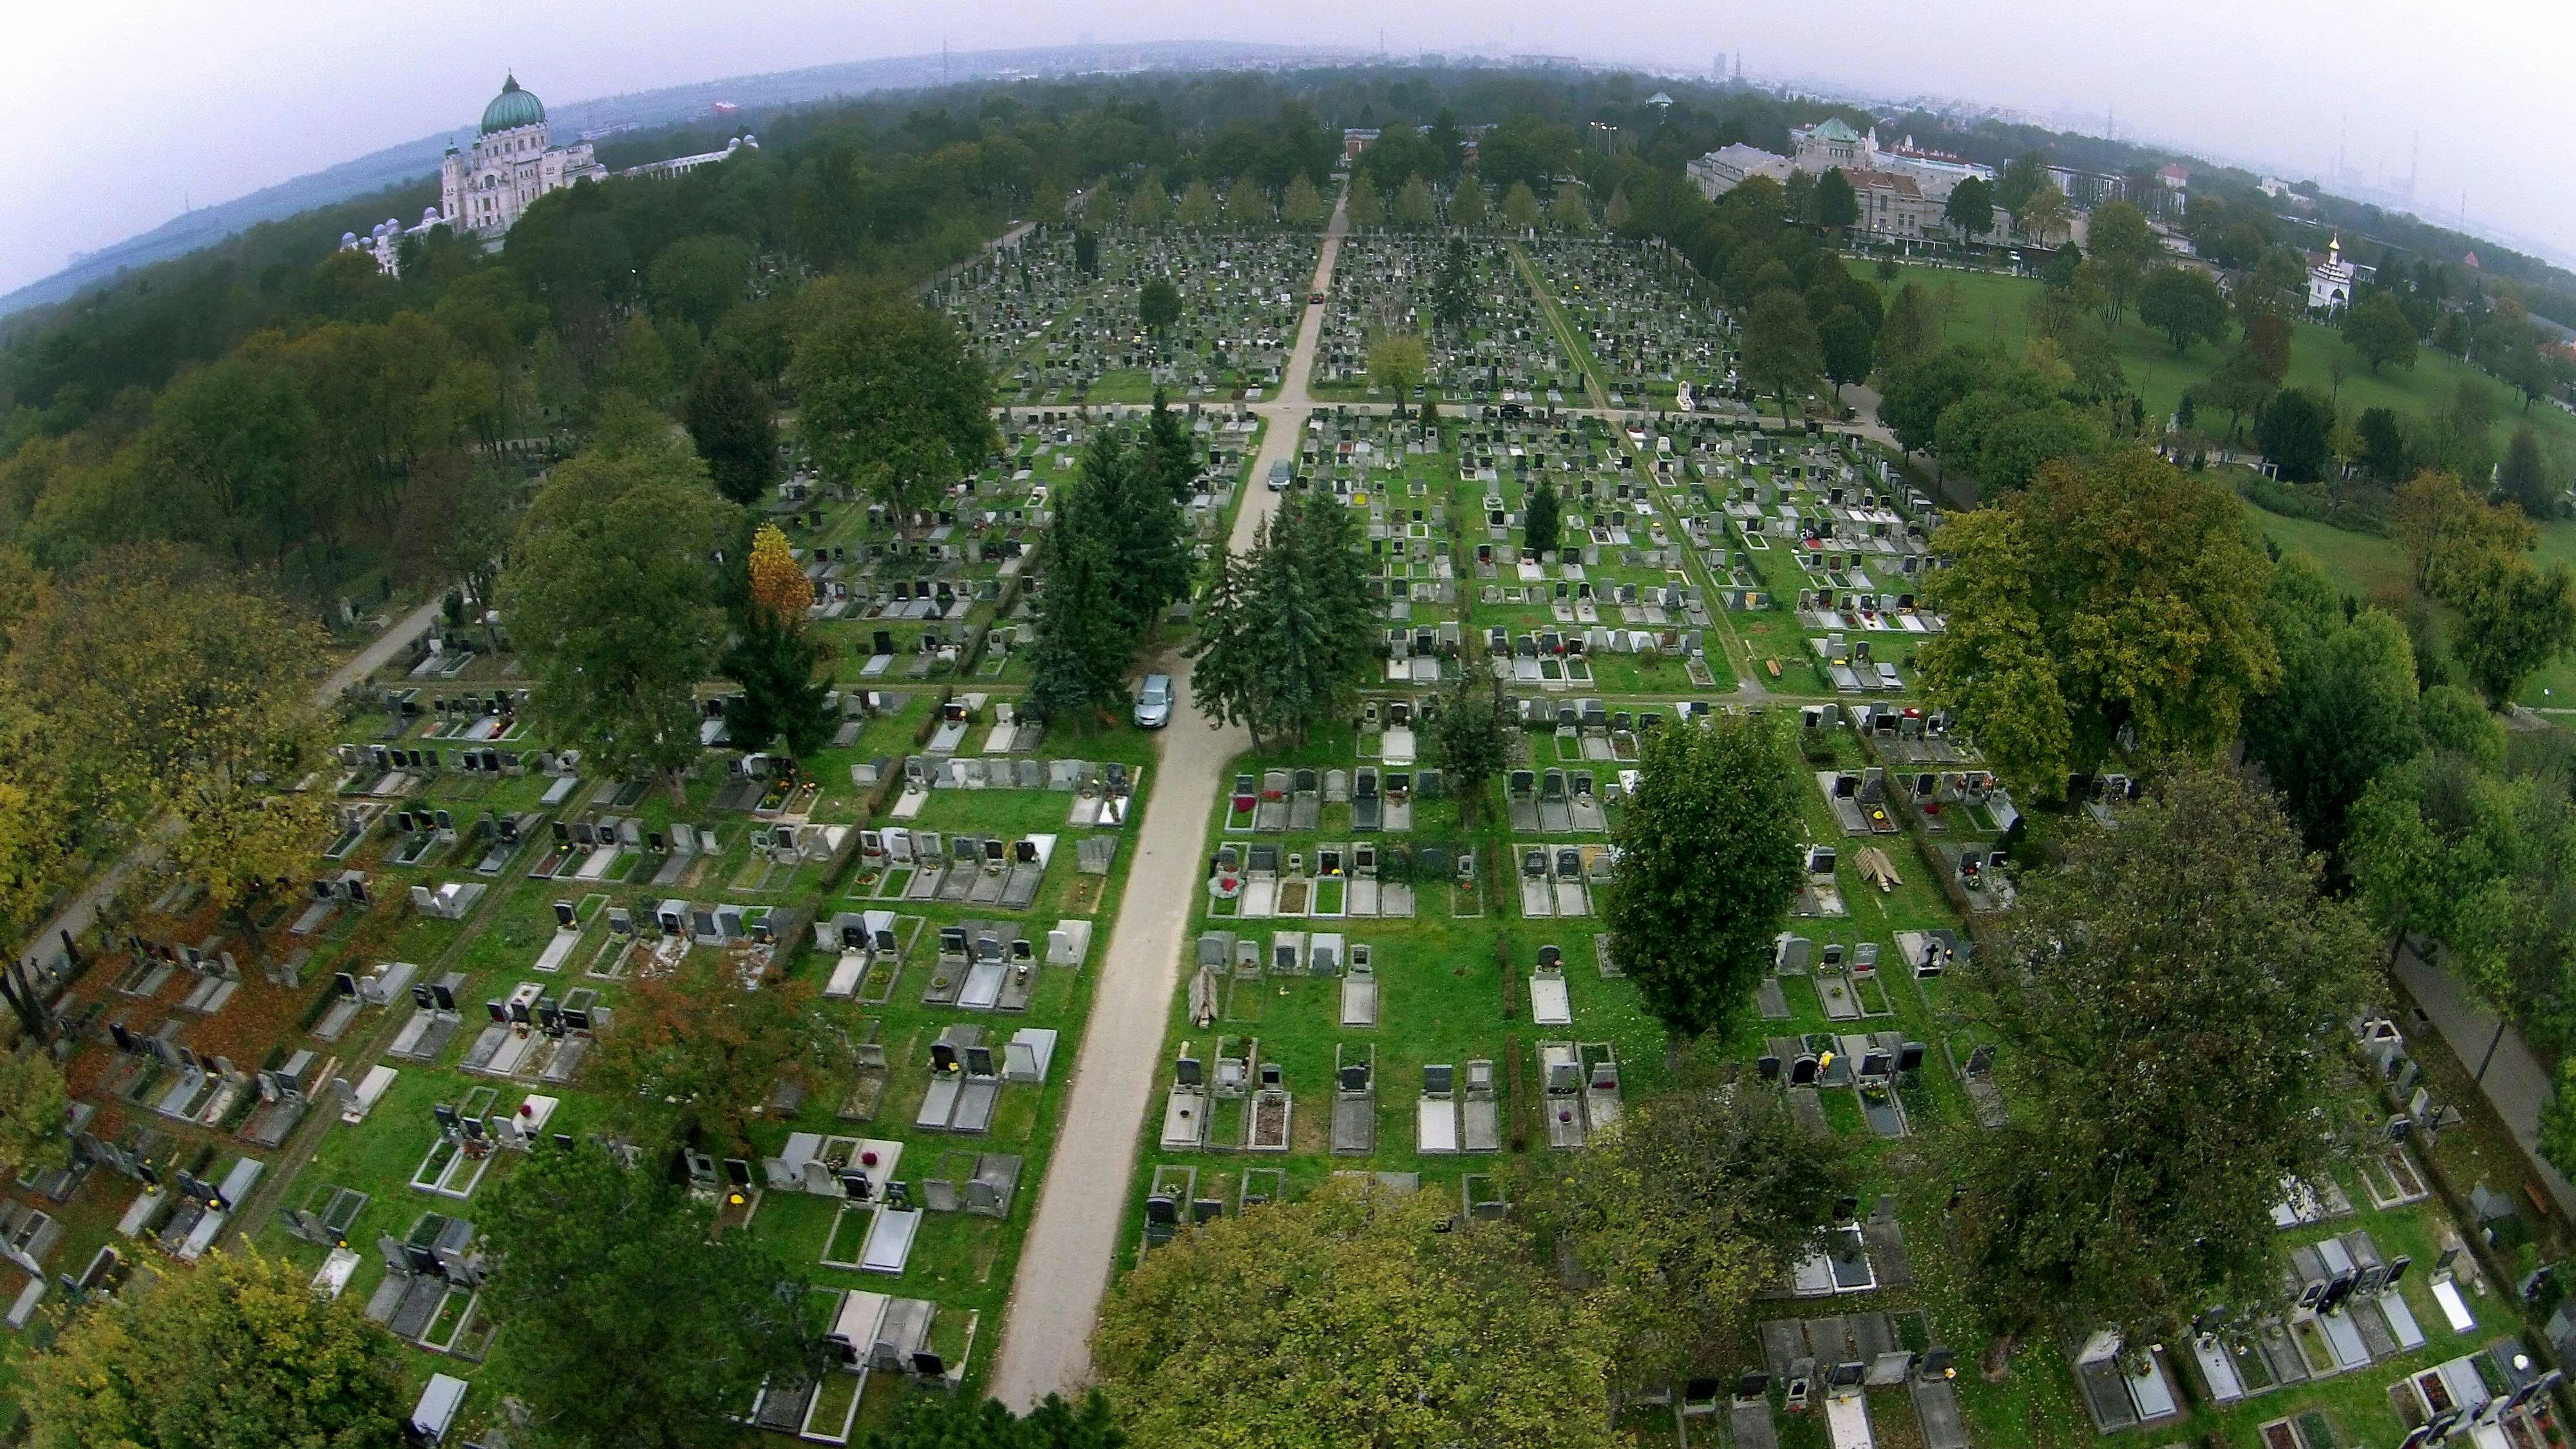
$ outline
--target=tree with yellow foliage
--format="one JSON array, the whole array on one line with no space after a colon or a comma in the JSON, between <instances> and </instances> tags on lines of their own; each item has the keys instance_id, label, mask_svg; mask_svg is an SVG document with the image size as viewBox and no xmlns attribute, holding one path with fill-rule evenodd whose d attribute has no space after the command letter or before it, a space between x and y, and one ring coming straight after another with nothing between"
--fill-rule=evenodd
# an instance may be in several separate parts
<instances>
[{"instance_id":1,"label":"tree with yellow foliage","mask_svg":"<svg viewBox=\"0 0 2576 1449\"><path fill-rule=\"evenodd\" d=\"M2388 523L2407 552L2417 588L2438 597L2443 593L2446 574L2484 554L2518 555L2531 550L2536 534L2531 521L2516 506L2492 504L2467 487L2457 475L2445 471L2427 470L2397 487L2388 509Z\"/></svg>"},{"instance_id":2,"label":"tree with yellow foliage","mask_svg":"<svg viewBox=\"0 0 2576 1449\"><path fill-rule=\"evenodd\" d=\"M0 739L30 731L67 741L56 770L40 747L30 752L55 778L16 778L14 766L0 766L0 875L18 874L0 890L0 905L31 914L58 883L69 822L49 823L53 812L92 819L114 835L132 836L169 817L183 827L173 853L257 949L256 910L299 871L328 823L328 795L297 788L321 762L324 740L309 681L326 639L281 599L250 586L194 552L170 544L147 544L103 553L48 588L13 633L9 683L39 716L20 730L0 703Z\"/></svg>"},{"instance_id":3,"label":"tree with yellow foliage","mask_svg":"<svg viewBox=\"0 0 2576 1449\"><path fill-rule=\"evenodd\" d=\"M792 547L781 529L772 523L762 523L755 532L748 560L749 596L755 606L764 609L781 622L801 620L814 599L812 585L793 555Z\"/></svg>"},{"instance_id":4,"label":"tree with yellow foliage","mask_svg":"<svg viewBox=\"0 0 2576 1449\"><path fill-rule=\"evenodd\" d=\"M398 1345L388 1332L367 1319L355 1296L333 1300L313 1292L301 1267L248 1252L211 1254L193 1268L164 1272L153 1290L104 1300L73 1319L51 1348L26 1359L23 1400L35 1445L48 1449L117 1445L140 1449L219 1444L388 1446L401 1442L404 1393Z\"/></svg>"}]
</instances>

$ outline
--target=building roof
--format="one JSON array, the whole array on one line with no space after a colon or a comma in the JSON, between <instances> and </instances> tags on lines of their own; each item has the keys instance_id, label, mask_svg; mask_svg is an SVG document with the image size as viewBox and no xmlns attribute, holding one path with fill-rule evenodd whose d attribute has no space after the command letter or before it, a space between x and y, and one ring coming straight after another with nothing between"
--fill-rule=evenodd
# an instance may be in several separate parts
<instances>
[{"instance_id":1,"label":"building roof","mask_svg":"<svg viewBox=\"0 0 2576 1449\"><path fill-rule=\"evenodd\" d=\"M1839 142L1858 141L1859 135L1837 117L1829 117L1811 129L1810 134L1820 140Z\"/></svg>"},{"instance_id":2,"label":"building roof","mask_svg":"<svg viewBox=\"0 0 2576 1449\"><path fill-rule=\"evenodd\" d=\"M1913 177L1888 172L1863 169L1842 169L1843 176L1852 186L1856 193L1883 190L1900 197L1916 197L1921 195L1919 184Z\"/></svg>"},{"instance_id":3,"label":"building roof","mask_svg":"<svg viewBox=\"0 0 2576 1449\"><path fill-rule=\"evenodd\" d=\"M544 108L536 96L520 87L511 74L506 78L503 88L487 106L481 116L480 133L486 135L541 123L545 120Z\"/></svg>"}]
</instances>

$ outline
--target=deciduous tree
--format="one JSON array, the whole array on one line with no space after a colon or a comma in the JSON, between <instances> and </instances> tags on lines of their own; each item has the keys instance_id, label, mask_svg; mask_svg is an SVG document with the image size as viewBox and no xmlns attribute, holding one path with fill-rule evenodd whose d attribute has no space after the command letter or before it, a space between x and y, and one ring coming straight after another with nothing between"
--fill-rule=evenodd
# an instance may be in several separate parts
<instances>
[{"instance_id":1,"label":"deciduous tree","mask_svg":"<svg viewBox=\"0 0 2576 1449\"><path fill-rule=\"evenodd\" d=\"M2248 757L2260 763L2311 849L2332 852L2342 843L2347 812L2378 773L2413 756L2420 747L2415 662L2403 625L2379 609L2364 609L2347 618L2341 601L2314 558L2294 552L2280 560L2265 600L2264 617L2282 661L2279 683L2247 705L2244 730Z\"/></svg>"},{"instance_id":2,"label":"deciduous tree","mask_svg":"<svg viewBox=\"0 0 2576 1449\"><path fill-rule=\"evenodd\" d=\"M503 614L530 668L533 708L557 744L581 747L607 770L651 770L683 798L686 771L700 752L694 687L714 668L724 626L717 598L714 554L732 537L733 510L713 490L698 458L669 439L666 425L645 425L606 439L557 468L526 513L502 588Z\"/></svg>"},{"instance_id":3,"label":"deciduous tree","mask_svg":"<svg viewBox=\"0 0 2576 1449\"><path fill-rule=\"evenodd\" d=\"M2463 564L2446 582L2441 597L2460 613L2462 626L2451 642L2451 652L2492 706L2501 709L2512 703L2527 678L2576 645L2576 577L2562 561L2540 571L2520 554L2488 549Z\"/></svg>"},{"instance_id":4,"label":"deciduous tree","mask_svg":"<svg viewBox=\"0 0 2576 1449\"><path fill-rule=\"evenodd\" d=\"M1394 398L1396 418L1405 416L1406 402L1415 386L1422 382L1427 368L1427 351L1421 338L1413 334L1391 334L1381 338L1371 346L1368 356L1368 373L1372 385L1390 393Z\"/></svg>"},{"instance_id":5,"label":"deciduous tree","mask_svg":"<svg viewBox=\"0 0 2576 1449\"><path fill-rule=\"evenodd\" d=\"M1392 218L1399 228L1417 231L1430 229L1438 220L1436 203L1428 185L1419 175L1408 176L1392 202Z\"/></svg>"},{"instance_id":6,"label":"deciduous tree","mask_svg":"<svg viewBox=\"0 0 2576 1449\"><path fill-rule=\"evenodd\" d=\"M748 1149L748 1131L782 1080L801 1080L820 1062L827 1037L812 1012L813 986L802 979L764 980L716 952L698 951L667 972L637 976L617 1014L616 1030L600 1038L593 1069L610 1094L656 1142L713 1144L737 1153Z\"/></svg>"},{"instance_id":7,"label":"deciduous tree","mask_svg":"<svg viewBox=\"0 0 2576 1449\"><path fill-rule=\"evenodd\" d=\"M2426 469L2398 487L2388 509L2388 525L2406 550L2417 589L2439 598L2450 586L2450 576L2487 553L2519 555L2529 550L2537 537L2530 519L2514 507L2493 505L2466 487L2457 475Z\"/></svg>"},{"instance_id":8,"label":"deciduous tree","mask_svg":"<svg viewBox=\"0 0 2576 1449\"><path fill-rule=\"evenodd\" d=\"M1963 976L1972 1016L2000 1041L1995 1068L2014 1111L2003 1130L1965 1137L1955 1163L1966 1190L1958 1228L1972 1302L2007 1339L2049 1320L2120 1329L2133 1344L2216 1303L2252 1308L2277 1294L2277 1234L2268 1212L2285 1176L2321 1173L2333 1150L2317 1129L2339 1094L2334 1075L2319 1068L2343 1048L2346 1023L2361 1001L2366 936L2354 911L2319 895L2316 867L2268 795L2219 767L2176 766L2111 829L2079 827L2060 866L2024 878L2010 941L1980 951Z\"/></svg>"},{"instance_id":9,"label":"deciduous tree","mask_svg":"<svg viewBox=\"0 0 2576 1449\"><path fill-rule=\"evenodd\" d=\"M1308 1197L1190 1228L1119 1281L1093 1336L1093 1358L1103 1385L1137 1449L1180 1449L1205 1443L1208 1425L1223 1424L1248 1442L1422 1445L1473 1443L1498 1449L1607 1449L1606 1361L1589 1316L1532 1263L1524 1233L1506 1222L1464 1221L1431 1194L1395 1194L1374 1186L1334 1183Z\"/></svg>"},{"instance_id":10,"label":"deciduous tree","mask_svg":"<svg viewBox=\"0 0 2576 1449\"><path fill-rule=\"evenodd\" d=\"M799 343L788 377L798 399L798 433L826 478L865 487L895 511L898 530L909 537L911 515L934 494L978 466L997 446L997 433L990 415L991 385L980 362L967 352L943 318L904 297L818 287L811 325Z\"/></svg>"},{"instance_id":11,"label":"deciduous tree","mask_svg":"<svg viewBox=\"0 0 2576 1449\"><path fill-rule=\"evenodd\" d=\"M1178 205L1177 219L1184 228L1203 229L1213 226L1218 218L1218 204L1214 193L1205 178L1195 178L1184 191Z\"/></svg>"},{"instance_id":12,"label":"deciduous tree","mask_svg":"<svg viewBox=\"0 0 2576 1449\"><path fill-rule=\"evenodd\" d=\"M1592 207L1585 189L1579 185L1560 182L1556 187L1549 208L1549 220L1559 229L1576 233L1589 232L1593 225Z\"/></svg>"},{"instance_id":13,"label":"deciduous tree","mask_svg":"<svg viewBox=\"0 0 2576 1449\"><path fill-rule=\"evenodd\" d=\"M2183 267L2163 266L2148 272L2139 290L2138 313L2141 322L2165 334L2179 356L2186 354L2194 341L2222 342L2227 338L2229 322L2226 302L2215 282L2205 273Z\"/></svg>"},{"instance_id":14,"label":"deciduous tree","mask_svg":"<svg viewBox=\"0 0 2576 1449\"><path fill-rule=\"evenodd\" d=\"M68 1102L63 1076L46 1050L31 1047L0 1057L0 1171L16 1176L30 1176L64 1167L69 1161L71 1142L65 1119Z\"/></svg>"},{"instance_id":15,"label":"deciduous tree","mask_svg":"<svg viewBox=\"0 0 2576 1449\"><path fill-rule=\"evenodd\" d=\"M38 747L27 760L63 766L62 780L29 780L18 794L31 830L42 831L53 790L68 788L67 804L116 833L133 832L174 814L185 828L175 848L178 859L244 927L253 907L299 871L329 810L322 792L289 790L317 762L321 741L309 674L327 641L283 602L214 568L202 555L161 543L107 552L57 580L16 630L9 664L20 700L40 705L46 728L70 732L60 755ZM37 836L28 836L21 864L45 866Z\"/></svg>"},{"instance_id":16,"label":"deciduous tree","mask_svg":"<svg viewBox=\"0 0 2576 1449\"><path fill-rule=\"evenodd\" d=\"M2273 686L2280 665L2259 613L2270 567L2244 536L2235 496L2136 448L2094 463L2055 462L2040 469L2031 486L1944 525L1937 548L1954 562L1933 579L1929 592L1952 626L1917 652L1925 689L1936 701L1957 706L2001 774L2022 788L2048 790L2066 767L2098 759L2125 726L2149 748L2208 756L2235 738L2244 700ZM2045 722L2062 709L2063 729Z\"/></svg>"},{"instance_id":17,"label":"deciduous tree","mask_svg":"<svg viewBox=\"0 0 2576 1449\"><path fill-rule=\"evenodd\" d=\"M1294 228L1308 230L1319 228L1325 223L1329 210L1313 182L1301 171L1289 180L1281 207L1281 221Z\"/></svg>"},{"instance_id":18,"label":"deciduous tree","mask_svg":"<svg viewBox=\"0 0 2576 1449\"><path fill-rule=\"evenodd\" d=\"M2093 208L2088 225L2088 241L2109 320L2116 326L2136 296L2147 267L2160 249L2143 213L2128 202L2112 201Z\"/></svg>"},{"instance_id":19,"label":"deciduous tree","mask_svg":"<svg viewBox=\"0 0 2576 1449\"><path fill-rule=\"evenodd\" d=\"M1345 191L1344 208L1348 225L1353 229L1364 230L1377 229L1385 224L1386 210L1383 198L1369 176L1363 173L1353 177Z\"/></svg>"},{"instance_id":20,"label":"deciduous tree","mask_svg":"<svg viewBox=\"0 0 2576 1449\"><path fill-rule=\"evenodd\" d=\"M675 240L655 258L649 270L648 287L656 311L693 324L702 332L712 330L723 313L748 299L755 258L751 244L731 235L707 234Z\"/></svg>"},{"instance_id":21,"label":"deciduous tree","mask_svg":"<svg viewBox=\"0 0 2576 1449\"><path fill-rule=\"evenodd\" d=\"M191 1268L165 1269L150 1290L102 1299L72 1320L50 1349L26 1357L23 1405L38 1449L193 1449L213 1445L271 1445L310 1449L393 1449L405 1441L400 1349L391 1335L369 1320L355 1297L329 1299L311 1290L308 1272L285 1260L217 1250Z\"/></svg>"},{"instance_id":22,"label":"deciduous tree","mask_svg":"<svg viewBox=\"0 0 2576 1449\"><path fill-rule=\"evenodd\" d=\"M2013 208L2015 223L2023 233L2044 245L2052 243L2055 237L2066 230L2071 219L2071 210L2064 194L2053 183L2043 182L2032 190L2026 199Z\"/></svg>"},{"instance_id":23,"label":"deciduous tree","mask_svg":"<svg viewBox=\"0 0 2576 1449\"><path fill-rule=\"evenodd\" d=\"M1614 953L1637 984L1648 1010L1676 1037L1693 1037L1731 1023L1772 962L1773 941L1804 878L1795 768L1775 722L1767 717L1716 715L1707 726L1668 726L1646 736L1639 764L1641 779L1613 833L1619 874L1605 895L1604 917Z\"/></svg>"},{"instance_id":24,"label":"deciduous tree","mask_svg":"<svg viewBox=\"0 0 2576 1449\"><path fill-rule=\"evenodd\" d=\"M2384 363L2411 369L2415 361L2418 343L2417 333L2395 297L2385 291L2374 291L2344 312L2341 329L2346 344L2366 362L2375 375Z\"/></svg>"},{"instance_id":25,"label":"deciduous tree","mask_svg":"<svg viewBox=\"0 0 2576 1449\"><path fill-rule=\"evenodd\" d=\"M1994 197L1991 184L1976 176L1969 176L1955 184L1943 207L1943 221L1959 231L1964 240L1972 241L1989 233L1994 227Z\"/></svg>"},{"instance_id":26,"label":"deciduous tree","mask_svg":"<svg viewBox=\"0 0 2576 1449\"><path fill-rule=\"evenodd\" d=\"M1449 202L1449 219L1453 226L1470 229L1482 228L1489 221L1489 207L1483 187L1472 178L1463 178L1453 190Z\"/></svg>"},{"instance_id":27,"label":"deciduous tree","mask_svg":"<svg viewBox=\"0 0 2576 1449\"><path fill-rule=\"evenodd\" d=\"M1816 1249L1840 1199L1859 1188L1858 1160L1840 1138L1817 1139L1800 1128L1777 1091L1724 1081L1694 1052L1676 1089L1629 1105L1614 1130L1596 1137L1582 1153L1527 1173L1520 1199L1531 1220L1580 1269L1596 1319L1611 1335L1614 1371L1623 1385L1683 1377L1747 1336L1755 1298L1786 1277L1795 1261Z\"/></svg>"},{"instance_id":28,"label":"deciduous tree","mask_svg":"<svg viewBox=\"0 0 2576 1449\"><path fill-rule=\"evenodd\" d=\"M582 1142L569 1150L534 1153L485 1197L478 1211L494 1266L482 1290L487 1308L502 1327L501 1378L528 1409L531 1430L545 1443L569 1449L708 1449L740 1443L742 1415L767 1377L809 1378L825 1370L805 1323L807 1290L793 1269L748 1231L711 1234L712 1208L695 1202L662 1171L626 1167L600 1146ZM622 1018L612 1043L630 1028Z\"/></svg>"},{"instance_id":29,"label":"deciduous tree","mask_svg":"<svg viewBox=\"0 0 2576 1449\"><path fill-rule=\"evenodd\" d=\"M1744 373L1776 397L1784 423L1789 422L1792 397L1802 398L1824 373L1823 343L1801 297L1785 289L1774 289L1758 295L1744 324L1742 353Z\"/></svg>"}]
</instances>

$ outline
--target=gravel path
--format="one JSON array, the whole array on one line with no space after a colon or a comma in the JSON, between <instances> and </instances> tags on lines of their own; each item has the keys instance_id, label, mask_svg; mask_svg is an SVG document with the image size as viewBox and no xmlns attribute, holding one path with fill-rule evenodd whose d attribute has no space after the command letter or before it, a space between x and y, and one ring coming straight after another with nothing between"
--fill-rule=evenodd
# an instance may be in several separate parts
<instances>
[{"instance_id":1,"label":"gravel path","mask_svg":"<svg viewBox=\"0 0 2576 1449\"><path fill-rule=\"evenodd\" d=\"M1191 703L1158 740L1157 782L1133 842L1137 855L1116 925L1097 966L1101 976L1070 1086L1070 1096L1011 1293L991 1393L1018 1412L1053 1393L1076 1391L1089 1377L1088 1335L1125 1245L1119 1242L1172 1000L1215 800L1231 762L1251 745L1243 730L1212 724ZM1324 309L1307 307L1276 401L1249 405L1269 423L1229 544L1241 551L1278 503L1265 485L1272 462L1292 457L1311 405L1306 387ZM1337 208L1323 245L1312 289L1327 291L1345 221ZM1188 661L1169 651L1151 667L1171 673L1188 702Z\"/></svg>"}]
</instances>

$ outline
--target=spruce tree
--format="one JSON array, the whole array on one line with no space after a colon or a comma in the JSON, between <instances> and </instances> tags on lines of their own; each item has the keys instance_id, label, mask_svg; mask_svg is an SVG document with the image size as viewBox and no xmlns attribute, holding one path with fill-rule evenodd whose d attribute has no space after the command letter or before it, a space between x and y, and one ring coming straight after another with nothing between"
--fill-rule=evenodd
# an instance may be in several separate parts
<instances>
[{"instance_id":1,"label":"spruce tree","mask_svg":"<svg viewBox=\"0 0 2576 1449\"><path fill-rule=\"evenodd\" d=\"M1180 509L1169 483L1156 472L1153 446L1131 447L1112 429L1103 429L1086 452L1082 492L1089 496L1083 514L1096 529L1110 566L1110 589L1129 645L1158 619L1162 612L1189 587L1189 566Z\"/></svg>"},{"instance_id":2,"label":"spruce tree","mask_svg":"<svg viewBox=\"0 0 2576 1449\"><path fill-rule=\"evenodd\" d=\"M1174 502L1183 504L1195 493L1198 473L1198 448L1182 416L1169 408L1166 391L1157 387L1143 447L1142 469L1150 478L1162 484Z\"/></svg>"},{"instance_id":3,"label":"spruce tree","mask_svg":"<svg viewBox=\"0 0 2576 1449\"><path fill-rule=\"evenodd\" d=\"M1113 565L1085 483L1077 483L1059 507L1046 544L1044 585L1037 602L1037 636L1032 677L1025 699L1026 708L1049 720L1076 721L1114 708L1125 701L1124 668L1130 646L1112 581Z\"/></svg>"},{"instance_id":4,"label":"spruce tree","mask_svg":"<svg viewBox=\"0 0 2576 1449\"><path fill-rule=\"evenodd\" d=\"M1526 504L1524 519L1525 546L1535 554L1542 555L1553 552L1559 547L1561 528L1561 507L1551 481L1541 478L1530 492Z\"/></svg>"}]
</instances>

